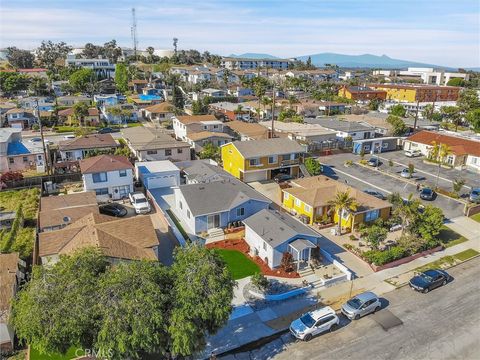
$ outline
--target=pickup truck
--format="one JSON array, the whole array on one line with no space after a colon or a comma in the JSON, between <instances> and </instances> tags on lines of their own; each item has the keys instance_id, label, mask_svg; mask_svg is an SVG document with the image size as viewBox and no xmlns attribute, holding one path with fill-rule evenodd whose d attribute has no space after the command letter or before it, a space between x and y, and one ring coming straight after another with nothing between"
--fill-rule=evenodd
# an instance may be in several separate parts
<instances>
[{"instance_id":1,"label":"pickup truck","mask_svg":"<svg viewBox=\"0 0 480 360\"><path fill-rule=\"evenodd\" d=\"M143 193L141 192L131 192L133 193L129 193L129 198L130 202L134 208L137 215L138 214L145 214L150 212L151 211L151 207L147 199Z\"/></svg>"}]
</instances>

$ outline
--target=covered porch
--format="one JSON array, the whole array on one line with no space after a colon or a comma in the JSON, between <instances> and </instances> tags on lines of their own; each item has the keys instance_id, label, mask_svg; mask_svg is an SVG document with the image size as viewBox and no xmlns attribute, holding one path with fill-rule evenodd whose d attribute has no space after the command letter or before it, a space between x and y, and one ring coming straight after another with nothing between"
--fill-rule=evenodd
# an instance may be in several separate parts
<instances>
[{"instance_id":1,"label":"covered porch","mask_svg":"<svg viewBox=\"0 0 480 360\"><path fill-rule=\"evenodd\" d=\"M288 244L288 250L292 255L295 262L297 271L298 271L310 265L312 248L313 249L318 246L308 240L304 239L298 239Z\"/></svg>"}]
</instances>

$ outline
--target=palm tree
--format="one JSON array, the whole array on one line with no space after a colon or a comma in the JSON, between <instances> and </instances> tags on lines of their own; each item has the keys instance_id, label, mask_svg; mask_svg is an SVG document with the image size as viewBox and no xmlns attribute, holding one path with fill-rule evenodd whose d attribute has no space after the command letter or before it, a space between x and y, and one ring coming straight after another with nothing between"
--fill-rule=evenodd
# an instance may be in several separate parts
<instances>
[{"instance_id":1,"label":"palm tree","mask_svg":"<svg viewBox=\"0 0 480 360\"><path fill-rule=\"evenodd\" d=\"M79 124L79 126L84 126L84 118L88 116L89 114L89 107L86 103L82 102L78 102L80 103L76 103L73 107L73 117Z\"/></svg>"},{"instance_id":2,"label":"palm tree","mask_svg":"<svg viewBox=\"0 0 480 360\"><path fill-rule=\"evenodd\" d=\"M438 168L436 182L436 186L437 188L439 179L440 171L441 164L444 163L446 158L453 153L450 147L446 144L440 143L438 146Z\"/></svg>"},{"instance_id":3,"label":"palm tree","mask_svg":"<svg viewBox=\"0 0 480 360\"><path fill-rule=\"evenodd\" d=\"M266 108L267 106L272 104L273 103L272 99L268 98L270 97L264 96L263 96L261 100L261 102L263 106L264 114L266 114Z\"/></svg>"},{"instance_id":4,"label":"palm tree","mask_svg":"<svg viewBox=\"0 0 480 360\"><path fill-rule=\"evenodd\" d=\"M421 203L419 199L413 199L413 194L410 194L406 202L402 200L399 204L395 204L395 208L393 214L401 219L402 225L402 234L403 236L404 229L409 227L410 223L415 217L418 213L418 209Z\"/></svg>"},{"instance_id":5,"label":"palm tree","mask_svg":"<svg viewBox=\"0 0 480 360\"><path fill-rule=\"evenodd\" d=\"M338 233L341 234L342 230L342 217L347 213L356 211L358 207L358 204L355 198L350 196L349 191L348 190L344 191L337 191L334 199L329 201L328 205L335 208L335 212L338 216Z\"/></svg>"}]
</instances>

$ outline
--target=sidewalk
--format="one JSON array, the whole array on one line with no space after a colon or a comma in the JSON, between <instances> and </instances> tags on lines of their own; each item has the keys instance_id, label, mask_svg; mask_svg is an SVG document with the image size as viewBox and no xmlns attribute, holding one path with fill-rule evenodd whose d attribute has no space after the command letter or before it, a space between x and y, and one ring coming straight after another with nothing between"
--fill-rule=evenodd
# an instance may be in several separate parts
<instances>
[{"instance_id":1,"label":"sidewalk","mask_svg":"<svg viewBox=\"0 0 480 360\"><path fill-rule=\"evenodd\" d=\"M308 295L295 298L279 303L275 303L259 311L240 309L236 310L236 315L216 334L208 339L205 351L196 358L205 359L213 352L218 355L270 336L281 333L288 329L290 323L303 313L319 306L327 305L337 310L350 297L367 290L374 292L380 296L397 288L393 285L389 284L385 280L405 273L449 255L454 255L468 249L480 250L480 223L465 217L459 217L453 219L446 225L469 240L435 253L416 259L408 263L389 269L357 278L353 281L343 282L328 288L312 291ZM241 305L237 302L237 306Z\"/></svg>"}]
</instances>

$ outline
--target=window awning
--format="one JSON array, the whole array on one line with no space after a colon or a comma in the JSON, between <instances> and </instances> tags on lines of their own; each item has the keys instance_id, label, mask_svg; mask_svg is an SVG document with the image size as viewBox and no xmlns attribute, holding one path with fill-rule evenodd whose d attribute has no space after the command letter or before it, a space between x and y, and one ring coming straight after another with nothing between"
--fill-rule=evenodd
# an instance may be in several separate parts
<instances>
[{"instance_id":1,"label":"window awning","mask_svg":"<svg viewBox=\"0 0 480 360\"><path fill-rule=\"evenodd\" d=\"M311 242L311 241L304 239L298 239L289 244L289 246L296 250L296 251L301 252L306 249L309 248L316 248L316 245Z\"/></svg>"}]
</instances>

